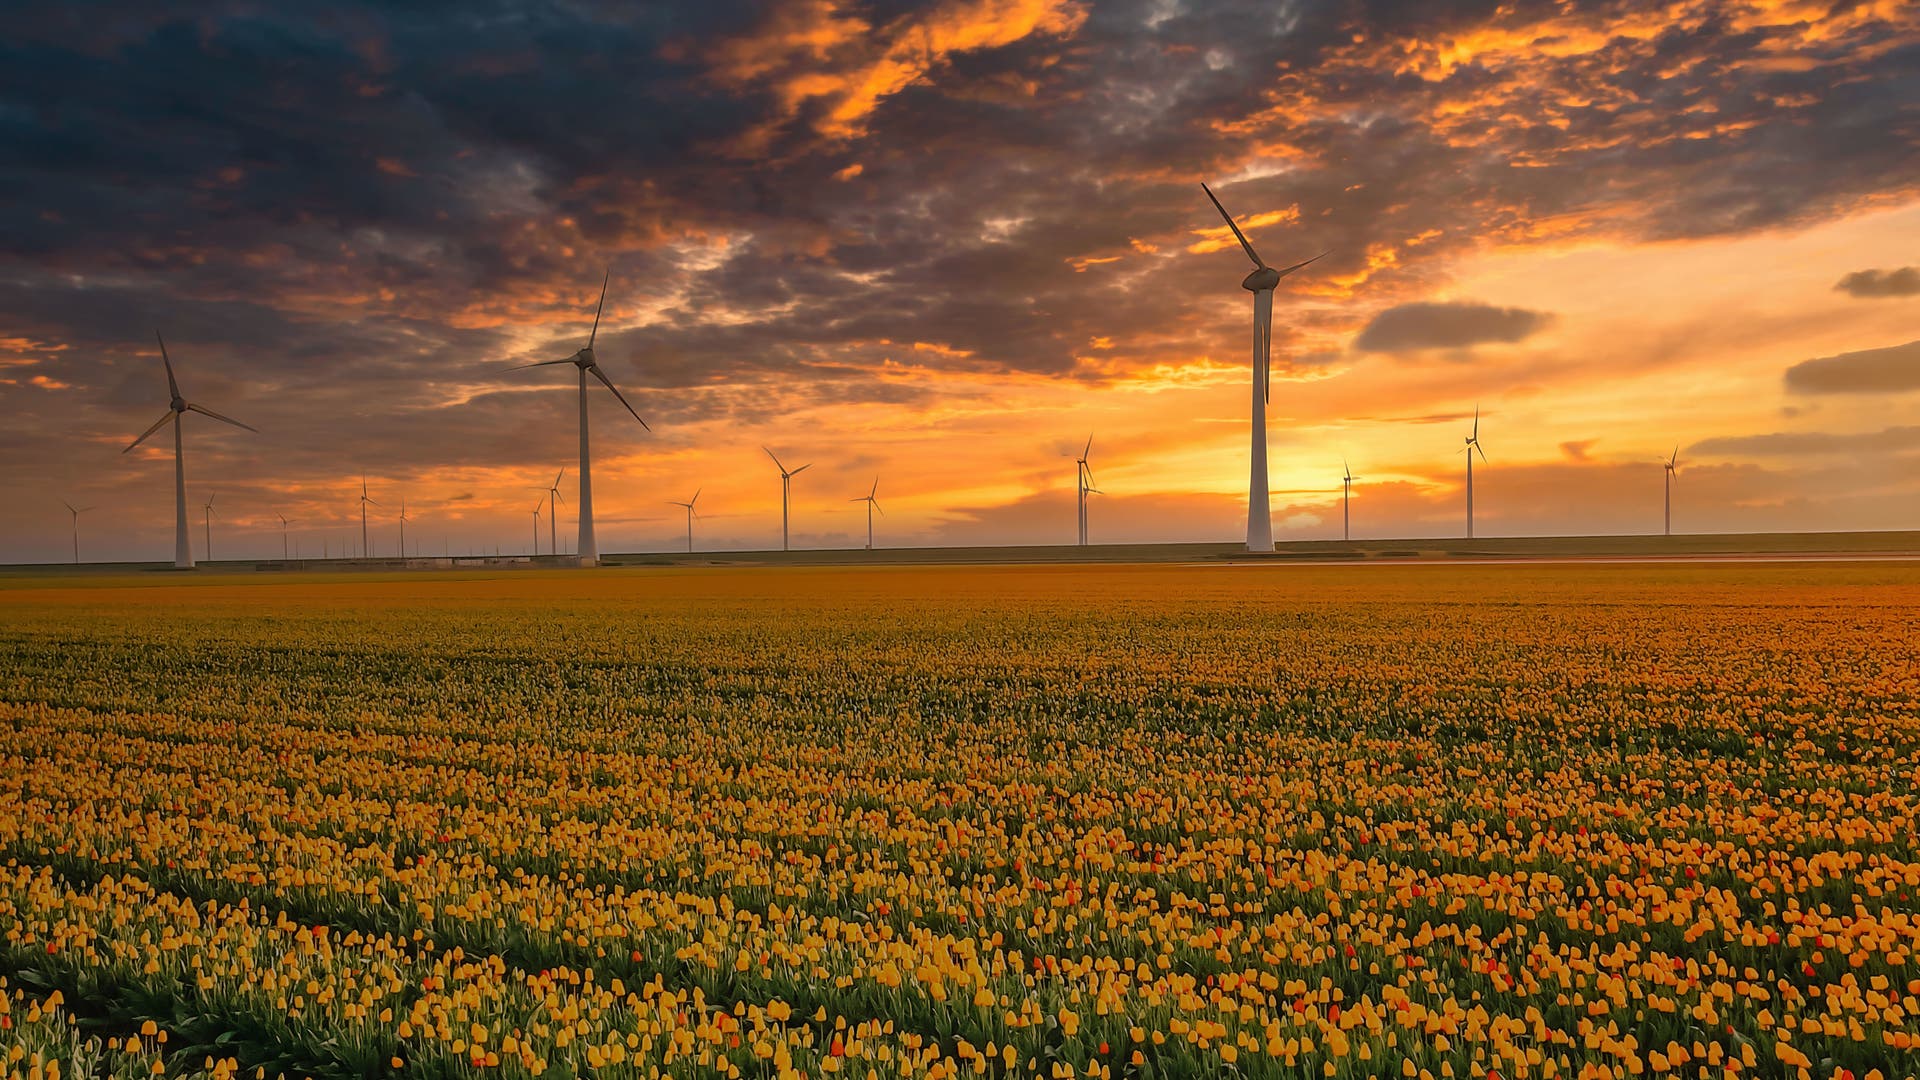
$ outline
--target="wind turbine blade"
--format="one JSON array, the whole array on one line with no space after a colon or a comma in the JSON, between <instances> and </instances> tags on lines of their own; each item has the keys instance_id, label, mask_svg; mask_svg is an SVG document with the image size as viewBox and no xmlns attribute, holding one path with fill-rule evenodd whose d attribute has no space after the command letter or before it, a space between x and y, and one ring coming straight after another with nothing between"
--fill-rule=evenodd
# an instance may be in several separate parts
<instances>
[{"instance_id":1,"label":"wind turbine blade","mask_svg":"<svg viewBox=\"0 0 1920 1080\"><path fill-rule=\"evenodd\" d=\"M1311 258L1276 271L1279 277L1284 277L1313 263L1331 253L1329 249Z\"/></svg>"},{"instance_id":2,"label":"wind turbine blade","mask_svg":"<svg viewBox=\"0 0 1920 1080\"><path fill-rule=\"evenodd\" d=\"M564 478L565 472L564 466L557 475L552 487L556 488Z\"/></svg>"},{"instance_id":3,"label":"wind turbine blade","mask_svg":"<svg viewBox=\"0 0 1920 1080\"><path fill-rule=\"evenodd\" d=\"M846 501L853 502L867 502L869 501L868 497L856 497Z\"/></svg>"},{"instance_id":4,"label":"wind turbine blade","mask_svg":"<svg viewBox=\"0 0 1920 1080\"><path fill-rule=\"evenodd\" d=\"M878 479L876 475L875 481L870 489L870 497L877 495L877 485Z\"/></svg>"},{"instance_id":5,"label":"wind turbine blade","mask_svg":"<svg viewBox=\"0 0 1920 1080\"><path fill-rule=\"evenodd\" d=\"M1090 456L1090 450L1093 437L1091 432L1083 450L1082 460L1084 460Z\"/></svg>"},{"instance_id":6,"label":"wind turbine blade","mask_svg":"<svg viewBox=\"0 0 1920 1080\"><path fill-rule=\"evenodd\" d=\"M186 409L252 432L258 433L258 429L195 404L189 404Z\"/></svg>"},{"instance_id":7,"label":"wind turbine blade","mask_svg":"<svg viewBox=\"0 0 1920 1080\"><path fill-rule=\"evenodd\" d=\"M696 490L695 495L687 502L690 507L697 502L699 495L703 489L703 487Z\"/></svg>"},{"instance_id":8,"label":"wind turbine blade","mask_svg":"<svg viewBox=\"0 0 1920 1080\"><path fill-rule=\"evenodd\" d=\"M1477 404L1476 406L1472 430L1472 435L1475 440L1477 440L1477 428L1479 413L1479 408Z\"/></svg>"},{"instance_id":9,"label":"wind turbine blade","mask_svg":"<svg viewBox=\"0 0 1920 1080\"><path fill-rule=\"evenodd\" d=\"M1474 444L1474 450L1478 451L1484 463L1487 459L1484 450L1476 440Z\"/></svg>"},{"instance_id":10,"label":"wind turbine blade","mask_svg":"<svg viewBox=\"0 0 1920 1080\"><path fill-rule=\"evenodd\" d=\"M792 471L789 475L797 475L810 467L811 463L807 463Z\"/></svg>"},{"instance_id":11,"label":"wind turbine blade","mask_svg":"<svg viewBox=\"0 0 1920 1080\"><path fill-rule=\"evenodd\" d=\"M575 363L571 357L566 359L537 362L513 366L506 370L514 371L543 366L551 366Z\"/></svg>"},{"instance_id":12,"label":"wind turbine blade","mask_svg":"<svg viewBox=\"0 0 1920 1080\"><path fill-rule=\"evenodd\" d=\"M776 466L783 475L786 475L786 470L777 457L770 449L763 445L763 451L767 453L770 458L775 462Z\"/></svg>"},{"instance_id":13,"label":"wind turbine blade","mask_svg":"<svg viewBox=\"0 0 1920 1080\"><path fill-rule=\"evenodd\" d=\"M871 504L875 510L879 512L883 516L885 516L885 512L878 503L876 499L871 499Z\"/></svg>"},{"instance_id":14,"label":"wind turbine blade","mask_svg":"<svg viewBox=\"0 0 1920 1080\"><path fill-rule=\"evenodd\" d=\"M60 500L63 506L73 513L77 514L78 512L72 505L64 500Z\"/></svg>"},{"instance_id":15,"label":"wind turbine blade","mask_svg":"<svg viewBox=\"0 0 1920 1080\"><path fill-rule=\"evenodd\" d=\"M588 349L591 350L597 335L597 325L601 318L608 284L610 280L610 266L603 277L603 287L591 332Z\"/></svg>"},{"instance_id":16,"label":"wind turbine blade","mask_svg":"<svg viewBox=\"0 0 1920 1080\"><path fill-rule=\"evenodd\" d=\"M1203 182L1202 187L1239 242L1243 249L1258 268L1265 268L1266 264L1261 260L1237 225L1208 186Z\"/></svg>"},{"instance_id":17,"label":"wind turbine blade","mask_svg":"<svg viewBox=\"0 0 1920 1080\"><path fill-rule=\"evenodd\" d=\"M150 437L177 416L170 408L164 415L127 447L123 450L123 454L136 447Z\"/></svg>"},{"instance_id":18,"label":"wind turbine blade","mask_svg":"<svg viewBox=\"0 0 1920 1080\"><path fill-rule=\"evenodd\" d=\"M627 409L642 426L646 430L650 432L650 427L625 398L618 389L604 374L596 365L588 368L598 380L602 382Z\"/></svg>"},{"instance_id":19,"label":"wind turbine blade","mask_svg":"<svg viewBox=\"0 0 1920 1080\"><path fill-rule=\"evenodd\" d=\"M180 396L173 370L160 333L156 329L156 338L163 356L163 363L165 367L168 379L171 397L177 398Z\"/></svg>"}]
</instances>

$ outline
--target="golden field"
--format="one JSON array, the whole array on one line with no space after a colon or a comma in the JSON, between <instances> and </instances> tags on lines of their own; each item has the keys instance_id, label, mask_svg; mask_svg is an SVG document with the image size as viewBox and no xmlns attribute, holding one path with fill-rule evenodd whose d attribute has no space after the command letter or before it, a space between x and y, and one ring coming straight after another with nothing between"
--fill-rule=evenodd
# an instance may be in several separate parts
<instances>
[{"instance_id":1,"label":"golden field","mask_svg":"<svg viewBox=\"0 0 1920 1080\"><path fill-rule=\"evenodd\" d=\"M1069 567L691 570L0 581L0 1076L1159 1076L1911 1076L1920 1070L1920 801L1920 566L1807 564L1785 566Z\"/></svg>"}]
</instances>

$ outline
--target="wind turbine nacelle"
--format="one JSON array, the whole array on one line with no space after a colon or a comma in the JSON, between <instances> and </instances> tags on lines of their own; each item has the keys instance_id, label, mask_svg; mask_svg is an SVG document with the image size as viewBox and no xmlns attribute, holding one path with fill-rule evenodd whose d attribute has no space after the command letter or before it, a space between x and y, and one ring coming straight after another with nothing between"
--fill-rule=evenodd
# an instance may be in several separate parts
<instances>
[{"instance_id":1,"label":"wind turbine nacelle","mask_svg":"<svg viewBox=\"0 0 1920 1080\"><path fill-rule=\"evenodd\" d=\"M591 367L596 365L595 355L591 347L583 347L572 359L577 364L584 367Z\"/></svg>"},{"instance_id":2,"label":"wind turbine nacelle","mask_svg":"<svg viewBox=\"0 0 1920 1080\"><path fill-rule=\"evenodd\" d=\"M1282 275L1275 269L1263 266L1249 273L1242 283L1242 287L1253 292L1274 290L1281 279Z\"/></svg>"}]
</instances>

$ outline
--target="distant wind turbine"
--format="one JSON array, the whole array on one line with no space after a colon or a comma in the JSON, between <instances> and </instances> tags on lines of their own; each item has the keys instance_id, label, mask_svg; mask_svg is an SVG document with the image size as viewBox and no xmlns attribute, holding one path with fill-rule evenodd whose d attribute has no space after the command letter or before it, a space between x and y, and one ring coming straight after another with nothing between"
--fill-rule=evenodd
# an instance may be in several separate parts
<instances>
[{"instance_id":1,"label":"distant wind turbine","mask_svg":"<svg viewBox=\"0 0 1920 1080\"><path fill-rule=\"evenodd\" d=\"M599 560L594 528L591 482L587 386L587 378L590 373L607 388L647 431L651 429L598 366L594 352L594 343L597 338L597 326L602 314L610 273L610 269L603 281L603 288L587 345L568 358L525 364L519 368L572 364L578 368L579 388L579 457L578 532L577 557L583 565L595 565Z\"/></svg>"},{"instance_id":2,"label":"distant wind turbine","mask_svg":"<svg viewBox=\"0 0 1920 1080\"><path fill-rule=\"evenodd\" d=\"M1272 552L1274 548L1270 511L1267 460L1266 411L1271 389L1271 324L1273 291L1281 279L1323 257L1328 253L1277 270L1266 265L1209 187L1203 183L1204 190L1256 268L1242 280L1242 287L1254 293L1251 452L1247 546L1249 551Z\"/></svg>"},{"instance_id":3,"label":"distant wind turbine","mask_svg":"<svg viewBox=\"0 0 1920 1080\"><path fill-rule=\"evenodd\" d=\"M532 510L533 522L532 528L533 556L537 558L538 554L538 525L541 515L541 508L545 501L544 496L543 499L537 502Z\"/></svg>"},{"instance_id":4,"label":"distant wind turbine","mask_svg":"<svg viewBox=\"0 0 1920 1080\"><path fill-rule=\"evenodd\" d=\"M695 507L699 495L704 488L696 489L692 498L684 502L669 501L669 504L683 507L686 512L687 546L688 553L693 553L693 521L697 514Z\"/></svg>"},{"instance_id":5,"label":"distant wind turbine","mask_svg":"<svg viewBox=\"0 0 1920 1080\"><path fill-rule=\"evenodd\" d=\"M1664 531L1663 535L1671 536L1671 490L1673 482L1677 477L1677 444L1672 454L1663 464L1665 482Z\"/></svg>"},{"instance_id":6,"label":"distant wind turbine","mask_svg":"<svg viewBox=\"0 0 1920 1080\"><path fill-rule=\"evenodd\" d=\"M210 528L211 519L214 514L214 502L216 495L211 494L203 507L203 516L205 527L205 545L206 557L211 561L213 557Z\"/></svg>"},{"instance_id":7,"label":"distant wind turbine","mask_svg":"<svg viewBox=\"0 0 1920 1080\"><path fill-rule=\"evenodd\" d=\"M848 500L852 502L863 502L867 504L867 530L868 534L866 549L872 551L874 547L873 528L873 513L880 509L877 502L877 475L868 495ZM883 517L884 510L880 510Z\"/></svg>"},{"instance_id":8,"label":"distant wind turbine","mask_svg":"<svg viewBox=\"0 0 1920 1080\"><path fill-rule=\"evenodd\" d=\"M361 558L371 558L368 542L367 506L371 504L376 506L381 505L368 496L365 477L363 475L362 484L362 493L360 497L360 512L362 520L362 541Z\"/></svg>"},{"instance_id":9,"label":"distant wind turbine","mask_svg":"<svg viewBox=\"0 0 1920 1080\"><path fill-rule=\"evenodd\" d=\"M558 503L563 501L559 486L565 471L564 466L557 475L554 481L547 489L549 497L548 504L549 508L550 544L551 553L557 555L559 551L557 544L557 511Z\"/></svg>"},{"instance_id":10,"label":"distant wind turbine","mask_svg":"<svg viewBox=\"0 0 1920 1080\"><path fill-rule=\"evenodd\" d=\"M1487 459L1477 437L1479 409L1477 404L1471 433L1465 440L1465 452L1467 461L1466 486L1467 538L1474 538L1474 499L1473 476L1473 454L1478 451L1483 462Z\"/></svg>"},{"instance_id":11,"label":"distant wind turbine","mask_svg":"<svg viewBox=\"0 0 1920 1080\"><path fill-rule=\"evenodd\" d=\"M282 514L276 514L282 524L283 538L283 561L289 560L289 547L287 529L290 521Z\"/></svg>"},{"instance_id":12,"label":"distant wind turbine","mask_svg":"<svg viewBox=\"0 0 1920 1080\"><path fill-rule=\"evenodd\" d=\"M763 449L774 462L780 471L782 482L782 551L790 550L789 541L789 519L791 479L811 466L811 462L789 472L769 448L763 446Z\"/></svg>"},{"instance_id":13,"label":"distant wind turbine","mask_svg":"<svg viewBox=\"0 0 1920 1080\"><path fill-rule=\"evenodd\" d=\"M80 563L78 532L78 516L94 508L90 506L77 508L62 500L63 505L69 510L72 518L72 535L73 561L76 566Z\"/></svg>"},{"instance_id":14,"label":"distant wind turbine","mask_svg":"<svg viewBox=\"0 0 1920 1080\"><path fill-rule=\"evenodd\" d=\"M1091 432L1082 453L1076 460L1076 474L1078 525L1078 545L1084 547L1089 545L1088 495L1094 490L1094 483L1089 462L1092 437Z\"/></svg>"},{"instance_id":15,"label":"distant wind turbine","mask_svg":"<svg viewBox=\"0 0 1920 1080\"><path fill-rule=\"evenodd\" d=\"M407 550L405 534L405 526L408 520L404 496L403 494L400 499L398 516L400 547L400 558L404 561L407 557Z\"/></svg>"},{"instance_id":16,"label":"distant wind turbine","mask_svg":"<svg viewBox=\"0 0 1920 1080\"><path fill-rule=\"evenodd\" d=\"M196 412L216 420L257 433L257 429L185 400L180 392L162 339L156 331L167 375L171 400L168 413L156 422L122 452L129 452L170 422L174 424L175 441L176 535L175 568L180 569L193 568L195 564L190 545L185 494L182 419L186 412Z\"/></svg>"},{"instance_id":17,"label":"distant wind turbine","mask_svg":"<svg viewBox=\"0 0 1920 1080\"><path fill-rule=\"evenodd\" d=\"M1350 506L1351 486L1356 478L1351 474L1350 467L1343 458L1343 540L1350 540Z\"/></svg>"}]
</instances>

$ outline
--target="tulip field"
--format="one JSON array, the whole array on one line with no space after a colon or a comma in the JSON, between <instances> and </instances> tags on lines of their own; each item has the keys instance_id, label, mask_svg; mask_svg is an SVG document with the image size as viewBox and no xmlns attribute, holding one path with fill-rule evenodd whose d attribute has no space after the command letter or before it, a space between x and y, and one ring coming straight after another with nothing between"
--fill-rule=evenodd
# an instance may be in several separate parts
<instances>
[{"instance_id":1,"label":"tulip field","mask_svg":"<svg viewBox=\"0 0 1920 1080\"><path fill-rule=\"evenodd\" d=\"M1913 1077L1920 1066L1920 565L1810 564L1733 566L1116 566L681 569L0 579L0 1079L100 1076L741 1077Z\"/></svg>"}]
</instances>

